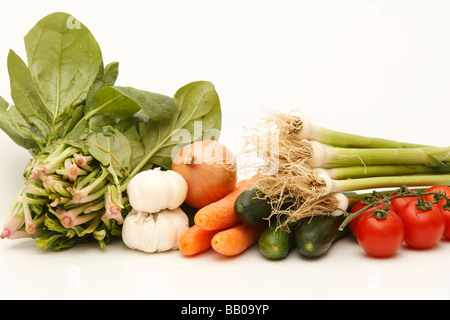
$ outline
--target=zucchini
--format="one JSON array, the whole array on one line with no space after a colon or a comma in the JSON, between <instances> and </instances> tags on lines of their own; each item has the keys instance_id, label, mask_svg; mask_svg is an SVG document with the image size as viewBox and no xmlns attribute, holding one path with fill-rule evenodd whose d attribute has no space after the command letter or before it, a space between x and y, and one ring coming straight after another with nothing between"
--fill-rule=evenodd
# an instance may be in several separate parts
<instances>
[{"instance_id":1,"label":"zucchini","mask_svg":"<svg viewBox=\"0 0 450 320\"><path fill-rule=\"evenodd\" d=\"M250 188L241 193L237 198L234 205L234 210L236 214L242 222L250 224L258 224L267 221L271 214L271 206L269 202L263 198L261 193L255 188Z\"/></svg>"},{"instance_id":2,"label":"zucchini","mask_svg":"<svg viewBox=\"0 0 450 320\"><path fill-rule=\"evenodd\" d=\"M267 258L273 260L279 260L284 258L287 256L294 244L294 237L295 225L290 225L289 229L285 227L277 227L277 223L271 223L271 225L267 227L261 235L259 239L259 249L262 254Z\"/></svg>"},{"instance_id":3,"label":"zucchini","mask_svg":"<svg viewBox=\"0 0 450 320\"><path fill-rule=\"evenodd\" d=\"M337 230L346 217L344 215L338 216L329 216L323 215L310 218L303 218L297 227L294 237L295 246L302 256L310 258L316 258L326 253L332 245L335 240L349 233L349 229L348 226L342 231Z\"/></svg>"}]
</instances>

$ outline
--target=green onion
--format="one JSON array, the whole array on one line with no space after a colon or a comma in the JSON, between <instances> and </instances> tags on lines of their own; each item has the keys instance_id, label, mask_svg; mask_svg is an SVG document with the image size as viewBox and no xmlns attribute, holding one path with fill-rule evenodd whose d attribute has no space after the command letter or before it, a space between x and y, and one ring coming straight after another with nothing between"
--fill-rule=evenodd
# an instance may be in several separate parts
<instances>
[{"instance_id":1,"label":"green onion","mask_svg":"<svg viewBox=\"0 0 450 320\"><path fill-rule=\"evenodd\" d=\"M351 148L409 148L426 147L426 145L404 142L400 142L395 140L385 139L354 134L329 129L312 123L311 120L303 115L297 115L278 113L274 113L263 119L263 125L274 124L278 128L281 135L286 136L290 136L298 140L313 140L321 143L338 147Z\"/></svg>"},{"instance_id":2,"label":"green onion","mask_svg":"<svg viewBox=\"0 0 450 320\"><path fill-rule=\"evenodd\" d=\"M450 147L436 147L414 148L378 148L374 149L356 148L346 148L327 146L314 140L311 144L311 157L307 160L307 164L312 167L341 166L364 165L387 165L392 164L396 165L415 164L425 165L430 167L445 168L449 168L450 156Z\"/></svg>"},{"instance_id":3,"label":"green onion","mask_svg":"<svg viewBox=\"0 0 450 320\"><path fill-rule=\"evenodd\" d=\"M434 185L450 185L450 174L417 174L394 176L381 176L362 178L338 180L333 179L324 172L322 171L318 173L318 177L325 181L325 187L323 192L324 194L338 192L354 191L359 190L379 188L398 187L405 185L405 186L418 187Z\"/></svg>"},{"instance_id":4,"label":"green onion","mask_svg":"<svg viewBox=\"0 0 450 320\"><path fill-rule=\"evenodd\" d=\"M411 143L406 143L339 132L314 125L306 118L277 113L264 119L263 124L266 130L257 129L254 137L247 139L247 150L254 152L260 161L256 169L260 174L256 187L271 201L274 214L288 216L288 223L305 217L320 214L336 214L337 201L332 201L332 195L377 188L422 187L439 184L450 185L450 147L434 147ZM282 206L287 201L294 204L287 209Z\"/></svg>"},{"instance_id":5,"label":"green onion","mask_svg":"<svg viewBox=\"0 0 450 320\"><path fill-rule=\"evenodd\" d=\"M419 164L408 164L402 165L381 165L353 166L337 167L324 169L330 177L337 180L381 176L391 176L415 174L422 174L443 173L450 172L450 167L437 168Z\"/></svg>"}]
</instances>

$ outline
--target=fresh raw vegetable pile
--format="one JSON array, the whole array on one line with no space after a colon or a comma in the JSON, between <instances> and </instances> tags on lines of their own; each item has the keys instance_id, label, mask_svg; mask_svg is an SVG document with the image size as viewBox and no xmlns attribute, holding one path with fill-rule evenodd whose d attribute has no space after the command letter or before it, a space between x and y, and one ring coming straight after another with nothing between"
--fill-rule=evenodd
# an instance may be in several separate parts
<instances>
[{"instance_id":1,"label":"fresh raw vegetable pile","mask_svg":"<svg viewBox=\"0 0 450 320\"><path fill-rule=\"evenodd\" d=\"M374 247L387 249L382 239L387 242L389 237L385 234L380 233L381 225L387 225L387 221L397 221L397 232L390 231L396 238L395 246L397 250L404 241L410 246L425 248L437 242L444 234L444 214L450 207L447 203L448 199L445 194L431 190L412 193L406 186L419 186L446 185L450 184L450 147L433 147L338 132L313 125L308 119L296 115L274 114L263 120L263 128L258 128L250 137L248 150L255 153L261 161L258 165L259 177L255 184L257 195L252 198L261 201L268 201L272 210L259 210L264 218L272 222L259 240L260 251L266 256L273 259L277 259L285 257L294 243L302 255L309 257L317 257L325 253L334 241L349 232L347 225L353 220L356 237L365 250L375 256L384 256L393 254L396 250L377 252L368 248L366 242L376 243ZM352 195L348 192L367 189L404 186L394 194L389 196L384 195L367 207L356 210L350 216L346 212L347 208L361 195ZM416 217L423 212L427 218L437 214L435 221L436 229L434 237L430 234L424 236L422 231L411 235L411 226L407 217L412 215ZM429 244L418 245L409 239L425 237ZM416 199L403 208L398 204L400 199ZM371 221L377 221L378 227L372 227L372 241L368 225ZM425 201L425 196L428 200L441 201L441 207L436 209L436 204ZM391 201L396 204L398 217L391 208ZM250 204L246 215L255 215ZM242 205L237 207L236 213L244 212ZM421 230L430 230L426 225L415 228ZM435 190L444 186L435 186ZM423 216L420 221L426 220Z\"/></svg>"},{"instance_id":2,"label":"fresh raw vegetable pile","mask_svg":"<svg viewBox=\"0 0 450 320\"><path fill-rule=\"evenodd\" d=\"M417 249L426 249L431 247L443 237L450 238L450 199L450 186L438 185L425 189L411 189L404 186L396 190L367 193L338 193L332 194L339 206L335 207L330 203L321 201L313 202L316 214L293 220L288 212L295 212L297 204L293 198L286 200L283 205L284 215L275 214L269 198L260 192L257 184L265 179L261 172L250 179L242 180L225 196L194 208L194 217L188 229L179 237L178 248L184 255L193 256L212 248L216 252L228 256L238 255L257 242L260 252L269 259L278 260L286 257L294 246L303 257L316 258L326 253L337 239L353 233L361 247L369 254L376 257L385 257L393 255L404 244ZM224 187L216 181L224 181L223 177L234 176L235 171L232 165L225 170L219 166L223 157L216 157L216 177L201 185L204 191ZM187 174L175 164L172 168L178 170L189 184L197 181L197 175ZM192 168L192 164L181 162L184 166L190 167L201 175L205 168L207 162L199 162ZM211 141L195 142L189 148L198 150ZM213 142L219 149L224 147L217 142ZM207 159L213 158L208 154Z\"/></svg>"},{"instance_id":3,"label":"fresh raw vegetable pile","mask_svg":"<svg viewBox=\"0 0 450 320\"><path fill-rule=\"evenodd\" d=\"M206 132L211 140L216 138L221 126L221 110L218 96L212 84L205 81L192 82L181 88L171 97L126 86L114 86L118 73L118 62L104 66L100 47L88 29L78 21L74 26L74 18L66 13L53 13L40 20L25 37L27 64L11 50L7 62L11 85L12 106L0 97L0 128L15 142L29 151L32 157L24 173L24 182L8 214L0 237L12 239L27 237L37 238L37 244L43 248L51 247L56 250L70 247L79 241L98 242L102 247L114 236L120 236L123 219L131 209L126 191L129 182L140 171L158 166L164 169L170 169L172 161L172 152L177 149L181 138L185 144L202 139Z\"/></svg>"},{"instance_id":4,"label":"fresh raw vegetable pile","mask_svg":"<svg viewBox=\"0 0 450 320\"><path fill-rule=\"evenodd\" d=\"M225 256L236 256L257 243L262 256L276 260L285 258L294 246L303 257L314 258L324 255L337 239L353 233L362 248L370 255L378 257L392 256L403 244L420 249L430 248L443 237L450 238L450 148L414 144L339 132L315 125L301 115L276 113L264 118L260 126L249 131L243 151L252 161L248 166L255 174L249 179L239 179L237 159L227 147L218 142L221 126L221 110L219 98L213 85L206 81L192 82L177 90L172 97L126 86L116 86L118 63L104 65L101 50L89 30L78 21L74 28L73 17L65 13L54 13L45 17L35 25L25 37L27 64L11 50L7 62L11 85L12 106L0 97L0 127L13 141L30 152L31 159L24 172L24 182L8 213L0 237L14 239L28 237L37 239L37 245L56 250L69 248L79 242L97 242L102 248L114 237L121 237L127 247L149 253L178 249L186 256L194 256L210 249ZM392 188L379 193L373 189Z\"/></svg>"},{"instance_id":5,"label":"fresh raw vegetable pile","mask_svg":"<svg viewBox=\"0 0 450 320\"><path fill-rule=\"evenodd\" d=\"M445 216L450 208L447 197L450 180L450 148L425 146L338 132L312 125L307 119L293 115L273 114L263 120L263 126L250 134L246 151L255 155L257 173L252 179L239 182L234 191L218 202L200 209L195 215L195 223L180 239L179 248L185 255L194 255L211 247L224 255L237 255L257 241L262 254L271 259L281 259L287 256L294 245L302 256L313 258L323 255L337 239L353 232L362 248L370 254L379 257L389 256L396 252L404 242L414 248L429 248L445 235ZM354 192L384 187L399 188L369 195ZM406 187L419 186L423 189L412 191ZM226 250L218 242L217 238L226 243ZM226 241L222 239L221 234L227 234ZM435 185L429 190L422 188ZM234 205L234 216L231 209Z\"/></svg>"}]
</instances>

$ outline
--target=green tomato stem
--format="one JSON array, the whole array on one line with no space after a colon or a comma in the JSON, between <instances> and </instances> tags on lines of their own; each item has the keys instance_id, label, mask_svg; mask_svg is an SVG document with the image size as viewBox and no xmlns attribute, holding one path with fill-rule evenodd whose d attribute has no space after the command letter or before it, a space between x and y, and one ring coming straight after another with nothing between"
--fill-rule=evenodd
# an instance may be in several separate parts
<instances>
[{"instance_id":1,"label":"green tomato stem","mask_svg":"<svg viewBox=\"0 0 450 320\"><path fill-rule=\"evenodd\" d=\"M423 196L430 195L434 196L438 195L442 197L449 203L450 201L448 197L444 195L437 192L429 192L427 191L413 190L417 192L414 192L404 186L400 189L397 189L395 195L387 196L383 197L381 200L372 202L363 208L353 213L347 215L347 216L338 228L341 232L348 224L351 220L370 209L380 205L381 204L385 205L389 205L390 201L398 198L409 197L415 197L422 200L418 200L419 204L423 200Z\"/></svg>"}]
</instances>

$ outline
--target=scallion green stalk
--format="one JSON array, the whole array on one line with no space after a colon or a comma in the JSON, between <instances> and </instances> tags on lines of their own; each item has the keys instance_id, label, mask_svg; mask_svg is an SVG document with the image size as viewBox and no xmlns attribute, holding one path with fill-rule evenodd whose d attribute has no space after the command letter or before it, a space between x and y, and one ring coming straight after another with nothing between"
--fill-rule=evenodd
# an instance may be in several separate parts
<instances>
[{"instance_id":1,"label":"scallion green stalk","mask_svg":"<svg viewBox=\"0 0 450 320\"><path fill-rule=\"evenodd\" d=\"M311 159L306 162L312 167L342 166L365 165L395 165L416 164L440 168L445 168L450 166L450 147L435 147L413 148L379 148L375 149L353 148L345 148L328 146L316 141L311 141Z\"/></svg>"},{"instance_id":2,"label":"scallion green stalk","mask_svg":"<svg viewBox=\"0 0 450 320\"><path fill-rule=\"evenodd\" d=\"M304 135L300 138L318 141L324 144L340 147L349 148L408 148L427 147L423 145L386 139L365 136L342 132L330 129L315 125L312 125L309 135Z\"/></svg>"},{"instance_id":3,"label":"scallion green stalk","mask_svg":"<svg viewBox=\"0 0 450 320\"><path fill-rule=\"evenodd\" d=\"M319 126L311 122L311 120L303 115L295 115L279 113L275 113L266 118L266 124L274 123L278 128L282 134L286 134L291 136L295 136L295 139L317 141L332 146L350 148L409 148L426 147L427 145L405 142L401 142L394 140L360 135L338 131Z\"/></svg>"},{"instance_id":4,"label":"scallion green stalk","mask_svg":"<svg viewBox=\"0 0 450 320\"><path fill-rule=\"evenodd\" d=\"M326 183L326 188L324 194L339 192L343 192L381 188L389 188L402 186L413 187L420 187L434 185L450 185L450 174L417 174L397 176L384 176L361 178L355 179L335 180L323 173L323 172L318 173L318 177L322 179Z\"/></svg>"},{"instance_id":5,"label":"scallion green stalk","mask_svg":"<svg viewBox=\"0 0 450 320\"><path fill-rule=\"evenodd\" d=\"M338 180L382 176L394 176L414 174L423 174L446 173L450 173L450 166L441 168L431 167L419 164L412 164L410 165L406 164L404 165L370 165L366 166L360 165L330 168L324 169L329 174L331 178Z\"/></svg>"}]
</instances>

